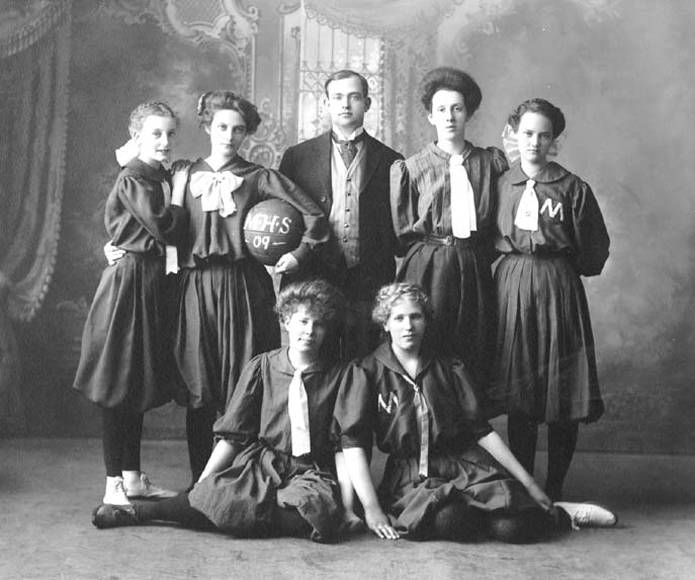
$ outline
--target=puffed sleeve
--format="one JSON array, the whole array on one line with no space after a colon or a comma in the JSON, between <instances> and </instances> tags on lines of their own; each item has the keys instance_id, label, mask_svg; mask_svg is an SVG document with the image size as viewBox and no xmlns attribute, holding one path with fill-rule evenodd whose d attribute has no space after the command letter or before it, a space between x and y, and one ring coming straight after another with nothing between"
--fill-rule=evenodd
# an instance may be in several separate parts
<instances>
[{"instance_id":1,"label":"puffed sleeve","mask_svg":"<svg viewBox=\"0 0 695 580\"><path fill-rule=\"evenodd\" d=\"M213 430L217 438L222 438L240 446L245 447L257 439L260 426L260 420L263 395L263 378L262 369L264 353L255 357L245 365L232 395L228 402L224 415L216 421Z\"/></svg>"},{"instance_id":2,"label":"puffed sleeve","mask_svg":"<svg viewBox=\"0 0 695 580\"><path fill-rule=\"evenodd\" d=\"M360 447L367 450L372 450L372 437L376 405L373 401L372 391L366 372L355 363L350 363L344 372L336 400L334 411L334 427L333 438L340 448L349 448Z\"/></svg>"},{"instance_id":3,"label":"puffed sleeve","mask_svg":"<svg viewBox=\"0 0 695 580\"><path fill-rule=\"evenodd\" d=\"M509 169L509 165L506 157L503 151L496 147L487 147L487 151L491 154L491 166L494 177L498 177Z\"/></svg>"},{"instance_id":4,"label":"puffed sleeve","mask_svg":"<svg viewBox=\"0 0 695 580\"><path fill-rule=\"evenodd\" d=\"M572 201L572 208L576 253L576 265L578 273L585 276L592 276L600 274L609 255L610 240L607 231L604 220L596 199L589 185L582 181L579 186Z\"/></svg>"},{"instance_id":5,"label":"puffed sleeve","mask_svg":"<svg viewBox=\"0 0 695 580\"><path fill-rule=\"evenodd\" d=\"M453 360L451 369L452 375L452 380L460 408L460 415L465 423L467 429L476 441L488 434L493 430L489 423L485 419L479 403L478 395L474 387L469 375L462 362Z\"/></svg>"},{"instance_id":6,"label":"puffed sleeve","mask_svg":"<svg viewBox=\"0 0 695 580\"><path fill-rule=\"evenodd\" d=\"M397 160L391 165L390 174L390 197L391 213L394 231L398 242L397 255L403 256L408 248L418 237L413 228L418 218L418 191L413 187L405 161Z\"/></svg>"},{"instance_id":7,"label":"puffed sleeve","mask_svg":"<svg viewBox=\"0 0 695 580\"><path fill-rule=\"evenodd\" d=\"M322 211L310 197L292 181L280 172L267 168L259 178L258 189L264 199L273 197L284 200L297 209L302 215L304 223L304 233L299 247L291 252L300 263L316 245L328 240L329 234L327 221Z\"/></svg>"},{"instance_id":8,"label":"puffed sleeve","mask_svg":"<svg viewBox=\"0 0 695 580\"><path fill-rule=\"evenodd\" d=\"M116 186L118 190L118 198L123 206L148 233L159 242L163 244L176 244L185 233L188 223L188 211L178 206L165 206L163 193L159 184L139 179L131 175L122 174ZM107 230L109 227L109 215L105 219Z\"/></svg>"}]
</instances>

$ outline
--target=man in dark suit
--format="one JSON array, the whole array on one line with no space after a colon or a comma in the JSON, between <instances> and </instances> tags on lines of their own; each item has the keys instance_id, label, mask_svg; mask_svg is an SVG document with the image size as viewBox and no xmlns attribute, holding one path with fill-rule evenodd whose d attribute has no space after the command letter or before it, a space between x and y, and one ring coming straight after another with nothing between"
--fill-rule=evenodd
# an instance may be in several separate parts
<instances>
[{"instance_id":1,"label":"man in dark suit","mask_svg":"<svg viewBox=\"0 0 695 580\"><path fill-rule=\"evenodd\" d=\"M396 242L389 207L389 177L391 164L402 156L365 132L363 126L364 115L370 108L367 79L354 71L342 70L331 75L325 83L325 98L332 125L331 131L287 149L280 164L280 171L302 188L322 208L330 223L331 239L305 260L297 274L283 276L282 284L317 276L326 278L341 289L348 300L346 319L341 335L340 354L346 358L363 355L374 349L378 341L379 329L371 323L371 307L377 288L394 280Z\"/></svg>"}]
</instances>

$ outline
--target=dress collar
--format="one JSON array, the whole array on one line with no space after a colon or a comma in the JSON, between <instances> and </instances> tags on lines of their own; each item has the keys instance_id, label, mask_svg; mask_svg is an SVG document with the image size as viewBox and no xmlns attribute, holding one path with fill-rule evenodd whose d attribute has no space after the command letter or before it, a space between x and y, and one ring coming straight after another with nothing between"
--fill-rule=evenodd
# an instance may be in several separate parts
<instances>
[{"instance_id":1,"label":"dress collar","mask_svg":"<svg viewBox=\"0 0 695 580\"><path fill-rule=\"evenodd\" d=\"M289 347L283 347L269 353L270 364L277 370L285 374L294 375L296 369L292 365L289 358ZM324 360L320 359L302 371L302 374L307 374L324 371L328 365Z\"/></svg>"},{"instance_id":2,"label":"dress collar","mask_svg":"<svg viewBox=\"0 0 695 580\"><path fill-rule=\"evenodd\" d=\"M448 153L437 146L436 142L432 142L428 144L426 149L432 153L436 156L444 160L448 163L449 159L453 156ZM469 156L473 149L473 145L469 141L465 141L464 149L461 154L464 161Z\"/></svg>"},{"instance_id":3,"label":"dress collar","mask_svg":"<svg viewBox=\"0 0 695 580\"><path fill-rule=\"evenodd\" d=\"M554 161L549 161L532 179L537 183L550 183L559 181L571 173ZM509 171L509 176L511 183L517 185L524 184L529 178L524 172L521 167L520 161L516 161L511 167Z\"/></svg>"},{"instance_id":4,"label":"dress collar","mask_svg":"<svg viewBox=\"0 0 695 580\"><path fill-rule=\"evenodd\" d=\"M161 165L157 168L154 167L136 157L135 157L125 165L132 171L150 180L159 181L165 180L167 175L167 170Z\"/></svg>"},{"instance_id":5,"label":"dress collar","mask_svg":"<svg viewBox=\"0 0 695 580\"><path fill-rule=\"evenodd\" d=\"M391 370L399 374L409 376L395 355L391 347L390 341L386 341L379 345L374 352L374 357ZM428 368L432 364L433 357L430 349L423 346L420 356L420 366L418 374L415 378L416 381Z\"/></svg>"}]
</instances>

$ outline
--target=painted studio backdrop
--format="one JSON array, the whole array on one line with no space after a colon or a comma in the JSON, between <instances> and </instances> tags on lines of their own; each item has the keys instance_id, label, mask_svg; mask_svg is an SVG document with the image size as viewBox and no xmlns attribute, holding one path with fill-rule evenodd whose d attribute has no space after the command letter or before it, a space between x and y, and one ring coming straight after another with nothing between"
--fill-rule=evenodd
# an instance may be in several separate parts
<instances>
[{"instance_id":1,"label":"painted studio backdrop","mask_svg":"<svg viewBox=\"0 0 695 580\"><path fill-rule=\"evenodd\" d=\"M500 135L508 112L523 99L539 95L557 104L566 112L568 130L558 161L590 182L599 200L612 238L612 254L601 277L585 280L596 338L600 378L608 411L599 422L581 431L580 448L639 452L694 453L695 301L695 145L691 124L695 116L694 3L675 0L351 0L281 1L267 0L10 0L0 3L0 436L96 436L100 414L70 389L79 354L80 334L104 261L103 203L118 171L112 151L127 139L127 115L136 104L151 99L167 100L182 116L178 157L194 157L206 151L206 141L195 120L196 99L204 89L231 88L248 96L260 109L264 122L243 153L252 160L276 167L285 147L324 130L320 94L327 72L341 68L359 69L369 80L374 104L367 116L367 129L407 156L433 138L415 90L424 72L436 65L452 65L468 70L483 88L483 101L470 126L469 138L480 145L501 145ZM184 416L173 404L147 414L147 437L181 436Z\"/></svg>"}]
</instances>

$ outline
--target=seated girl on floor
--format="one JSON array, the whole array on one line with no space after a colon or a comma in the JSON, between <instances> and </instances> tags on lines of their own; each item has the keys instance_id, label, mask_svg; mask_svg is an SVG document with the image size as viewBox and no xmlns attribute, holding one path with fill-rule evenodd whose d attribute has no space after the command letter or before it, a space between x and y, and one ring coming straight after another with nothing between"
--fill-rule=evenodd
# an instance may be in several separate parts
<instances>
[{"instance_id":1,"label":"seated girl on floor","mask_svg":"<svg viewBox=\"0 0 695 580\"><path fill-rule=\"evenodd\" d=\"M314 280L288 286L279 294L276 309L288 334L289 346L257 355L245 366L224 415L216 422L214 429L218 441L198 482L191 491L156 503L139 502L131 506L101 505L94 511L93 522L97 528L136 525L153 522L172 522L188 528L215 530L237 536L303 536L322 542L334 540L343 525L344 514L334 473L334 445L331 435L337 391L340 383L341 367L327 363L321 351L324 340L342 313L342 295L326 281Z\"/></svg>"},{"instance_id":2,"label":"seated girl on floor","mask_svg":"<svg viewBox=\"0 0 695 580\"><path fill-rule=\"evenodd\" d=\"M347 471L364 508L367 525L381 538L441 539L470 541L486 535L502 541L515 543L535 541L580 526L610 526L616 523L616 515L597 505L561 502L554 504L512 454L499 436L482 417L475 390L462 363L455 359L440 356L428 349L426 335L431 318L430 300L421 287L411 283L395 283L380 289L373 313L374 320L383 326L390 339L363 360L351 363L345 373L336 405L335 415L341 431L341 442ZM380 450L389 455L377 496L369 471L366 449L371 449L372 432ZM381 505L389 516L384 519Z\"/></svg>"}]
</instances>

